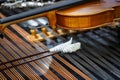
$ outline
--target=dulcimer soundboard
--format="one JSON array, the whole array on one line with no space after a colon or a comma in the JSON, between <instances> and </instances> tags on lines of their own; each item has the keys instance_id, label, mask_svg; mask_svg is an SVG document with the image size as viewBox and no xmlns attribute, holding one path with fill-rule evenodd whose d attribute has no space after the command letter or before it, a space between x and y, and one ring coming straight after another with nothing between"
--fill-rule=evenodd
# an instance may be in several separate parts
<instances>
[{"instance_id":1,"label":"dulcimer soundboard","mask_svg":"<svg viewBox=\"0 0 120 80\"><path fill-rule=\"evenodd\" d=\"M49 16L55 12L57 17L52 17L50 22L48 16L45 16L48 12L38 14L37 16L33 15L22 19L14 20L9 22L10 17L30 10L38 8L38 7L13 8L4 7L2 6L0 10L1 25L6 28L4 30L4 35L3 39L0 39L0 80L109 80L107 79L114 80L119 80L120 78L120 50L119 23L117 23L115 23L119 25L108 25L108 24L103 26L104 23L108 22L113 24L114 20L117 22L119 22L119 5L115 6L112 4L106 5L105 9L105 4L102 8L99 6L104 4L98 4L107 1L111 3L115 2L115 4L119 4L120 3L113 0L106 0L102 2L98 1L92 2L85 3L87 2L82 2L73 6L69 7L61 8L56 13L56 8L54 12L49 11L50 15ZM69 41L72 37L72 44L79 42L82 44L80 46L81 48L71 53L65 53L61 52L53 53L55 52L50 52L50 49L58 45L63 44ZM54 26L52 26L51 23L52 22L57 19L56 23L58 23ZM116 17L113 18L114 14L115 8L116 10ZM53 5L55 5L53 3L46 6ZM89 4L90 4L89 7L85 6ZM89 23L89 27L88 24L91 20L92 23ZM111 5L115 7L116 8L111 7ZM77 17L74 13L76 14L77 12ZM92 10L95 8L95 11ZM100 12L100 10L103 11L103 12ZM89 21L88 20L88 15L89 17ZM93 7L93 3L95 4ZM99 25L99 27L95 26ZM67 45L67 47L71 47L69 46ZM71 50L74 48L70 48ZM85 10L85 13L81 13L84 12ZM110 7L109 9L107 8ZM98 12L97 10L98 7ZM77 11L78 8L78 13ZM104 16L103 15L104 12Z\"/></svg>"}]
</instances>

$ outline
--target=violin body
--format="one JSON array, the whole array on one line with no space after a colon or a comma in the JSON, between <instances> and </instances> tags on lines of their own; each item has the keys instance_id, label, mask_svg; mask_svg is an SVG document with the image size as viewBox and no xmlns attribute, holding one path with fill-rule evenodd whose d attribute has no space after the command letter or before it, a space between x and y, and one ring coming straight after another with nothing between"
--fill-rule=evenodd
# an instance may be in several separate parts
<instances>
[{"instance_id":1,"label":"violin body","mask_svg":"<svg viewBox=\"0 0 120 80\"><path fill-rule=\"evenodd\" d=\"M56 23L58 27L61 27L65 29L80 30L84 30L98 27L108 24L112 23L115 20L113 19L120 18L120 2L116 2L115 0L105 0L103 1L98 1L85 4L81 5L66 9L60 10L56 12L57 18L57 23Z\"/></svg>"}]
</instances>

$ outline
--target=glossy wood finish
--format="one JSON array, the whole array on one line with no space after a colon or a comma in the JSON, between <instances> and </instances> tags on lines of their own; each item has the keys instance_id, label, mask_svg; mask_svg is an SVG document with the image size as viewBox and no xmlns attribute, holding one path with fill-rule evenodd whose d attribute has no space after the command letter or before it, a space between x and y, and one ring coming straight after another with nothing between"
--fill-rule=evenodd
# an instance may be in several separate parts
<instances>
[{"instance_id":1,"label":"glossy wood finish","mask_svg":"<svg viewBox=\"0 0 120 80\"><path fill-rule=\"evenodd\" d=\"M115 0L100 0L102 1L93 2L81 5L67 9L60 10L56 12L57 16L57 22L56 24L60 27L67 29L70 29L81 30L95 28L100 26L105 25L109 23L114 22L112 21L116 18L120 18L120 2L116 2Z\"/></svg>"},{"instance_id":2,"label":"glossy wood finish","mask_svg":"<svg viewBox=\"0 0 120 80\"><path fill-rule=\"evenodd\" d=\"M35 18L44 16L48 18L50 22L50 24L54 30L56 27L56 20L55 11L61 8L63 8L67 6L68 8L70 4L75 5L78 3L81 3L86 2L88 1L80 0L68 0L70 1L66 0L62 0L62 1L57 2L51 5L40 7L29 11L25 11L25 13L23 10L23 12L16 15L13 15L1 20L0 21L0 33L3 34L4 34L4 29L11 24L13 24L21 22L26 20L33 19ZM4 35L1 35L1 39L2 37Z\"/></svg>"},{"instance_id":3,"label":"glossy wood finish","mask_svg":"<svg viewBox=\"0 0 120 80\"><path fill-rule=\"evenodd\" d=\"M4 29L8 26L12 24L19 23L27 20L34 19L40 17L47 17L49 21L49 22L53 29L57 27L55 26L56 24L56 18L55 14L56 10L51 10L53 11L44 12L46 13L39 14L32 16L20 19L13 21L3 24L0 24L1 29L0 27L0 32L4 32ZM1 12L0 15L2 14Z\"/></svg>"}]
</instances>

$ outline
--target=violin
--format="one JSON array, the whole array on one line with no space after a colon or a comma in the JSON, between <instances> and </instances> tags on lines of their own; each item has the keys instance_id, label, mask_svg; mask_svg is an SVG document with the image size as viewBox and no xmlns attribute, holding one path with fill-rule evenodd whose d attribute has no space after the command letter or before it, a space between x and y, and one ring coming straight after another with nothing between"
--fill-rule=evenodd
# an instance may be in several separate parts
<instances>
[{"instance_id":1,"label":"violin","mask_svg":"<svg viewBox=\"0 0 120 80\"><path fill-rule=\"evenodd\" d=\"M40 17L47 17L49 21L51 27L55 30L55 29L60 27L60 28L72 30L85 30L92 29L106 25L110 24L116 20L119 20L120 16L120 1L116 0L93 0L92 2L89 0L67 0L58 2L57 3L52 5L39 8L31 10L31 11L24 12L19 14L4 18L5 19L0 19L0 37L3 38L4 31L6 27L12 24L18 23L21 22L28 20L33 19ZM82 4L83 3L85 4Z\"/></svg>"},{"instance_id":2,"label":"violin","mask_svg":"<svg viewBox=\"0 0 120 80\"><path fill-rule=\"evenodd\" d=\"M40 17L47 17L49 21L50 25L50 27L51 25L53 29L56 29L57 26L56 25L57 18L56 15L56 11L62 8L62 9L65 8L66 8L79 5L84 3L85 4L86 2L90 2L92 1L91 0L64 0L57 2L51 5L40 7L39 7L35 9L33 9L29 11L24 12L14 15L10 16L5 18L4 16L3 19L0 19L0 37L3 38L3 36L5 28L12 24L14 24L22 22L27 20L34 19ZM93 1L97 1L96 0L92 0Z\"/></svg>"},{"instance_id":3,"label":"violin","mask_svg":"<svg viewBox=\"0 0 120 80\"><path fill-rule=\"evenodd\" d=\"M84 30L91 29L106 25L110 24L116 19L120 18L120 2L115 0L99 0L101 1L97 1L88 3L81 5L75 6L70 8L59 10L56 12L57 23L56 21L57 26L65 29L76 30Z\"/></svg>"}]
</instances>

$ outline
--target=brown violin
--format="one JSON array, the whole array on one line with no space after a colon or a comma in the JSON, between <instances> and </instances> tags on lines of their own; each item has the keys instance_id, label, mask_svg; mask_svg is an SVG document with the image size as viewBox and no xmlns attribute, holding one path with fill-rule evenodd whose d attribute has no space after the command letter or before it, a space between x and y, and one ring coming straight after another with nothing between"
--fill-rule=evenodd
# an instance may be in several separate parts
<instances>
[{"instance_id":1,"label":"brown violin","mask_svg":"<svg viewBox=\"0 0 120 80\"><path fill-rule=\"evenodd\" d=\"M58 27L71 30L84 30L96 28L105 25L110 24L115 20L120 18L120 1L116 0L93 0L91 3L90 0L64 0L66 1L61 1L55 4L48 6L47 6L40 8L34 9L30 11L24 12L19 14L4 18L5 19L0 19L0 36L2 39L4 33L4 29L8 26L12 24L13 24L25 21L27 20L36 18L44 16L45 17L47 17L50 23L50 26L54 29L56 29ZM83 3L85 4L77 4L79 3ZM90 2L88 3L84 3L86 2ZM64 9L61 9L62 8Z\"/></svg>"},{"instance_id":2,"label":"brown violin","mask_svg":"<svg viewBox=\"0 0 120 80\"><path fill-rule=\"evenodd\" d=\"M80 30L84 30L98 27L109 24L112 22L113 22L114 19L119 18L120 18L120 2L113 0L100 0L102 1L97 1L89 3L84 4L82 5L76 6L66 9L60 10L56 12L57 18L57 26L65 29Z\"/></svg>"}]
</instances>

